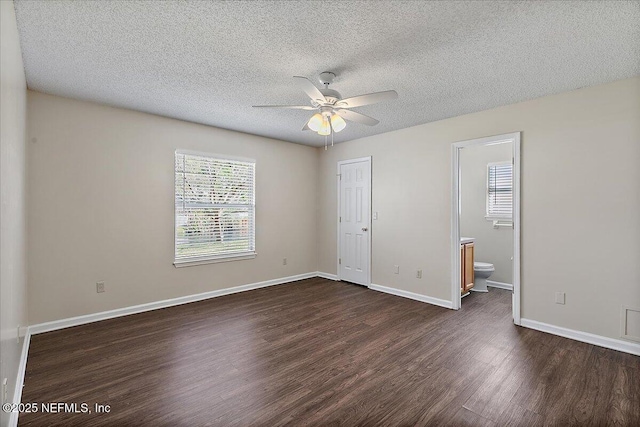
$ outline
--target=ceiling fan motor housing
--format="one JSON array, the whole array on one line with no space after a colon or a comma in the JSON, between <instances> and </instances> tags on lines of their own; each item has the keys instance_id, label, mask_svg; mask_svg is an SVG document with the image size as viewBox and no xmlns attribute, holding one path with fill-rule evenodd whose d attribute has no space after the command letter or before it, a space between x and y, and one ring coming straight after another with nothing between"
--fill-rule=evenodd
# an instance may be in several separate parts
<instances>
[{"instance_id":1,"label":"ceiling fan motor housing","mask_svg":"<svg viewBox=\"0 0 640 427\"><path fill-rule=\"evenodd\" d=\"M320 89L320 91L325 97L328 103L331 104L335 104L338 100L342 99L340 93L335 90L326 88L324 88Z\"/></svg>"}]
</instances>

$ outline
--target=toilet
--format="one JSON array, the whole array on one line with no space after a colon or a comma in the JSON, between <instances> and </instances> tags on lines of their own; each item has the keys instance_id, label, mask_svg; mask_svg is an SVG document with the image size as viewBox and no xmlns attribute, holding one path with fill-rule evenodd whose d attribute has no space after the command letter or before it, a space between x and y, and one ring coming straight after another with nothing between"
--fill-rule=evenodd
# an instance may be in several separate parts
<instances>
[{"instance_id":1,"label":"toilet","mask_svg":"<svg viewBox=\"0 0 640 427\"><path fill-rule=\"evenodd\" d=\"M474 285L471 291L482 292L488 292L487 284L487 280L492 274L495 270L494 265L490 263L478 262L474 262Z\"/></svg>"}]
</instances>

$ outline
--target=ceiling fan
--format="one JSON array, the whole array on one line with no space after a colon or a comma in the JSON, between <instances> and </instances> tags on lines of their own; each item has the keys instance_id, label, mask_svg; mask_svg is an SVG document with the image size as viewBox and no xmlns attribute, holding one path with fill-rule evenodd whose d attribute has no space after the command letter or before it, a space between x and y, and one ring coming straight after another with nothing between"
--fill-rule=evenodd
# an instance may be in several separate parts
<instances>
[{"instance_id":1,"label":"ceiling fan","mask_svg":"<svg viewBox=\"0 0 640 427\"><path fill-rule=\"evenodd\" d=\"M318 89L307 77L294 76L295 81L298 85L310 98L310 106L266 105L253 106L257 108L276 108L318 111L307 121L302 130L312 130L320 135L327 136L342 131L346 126L346 120L371 126L378 124L379 120L351 110L353 108L377 103L398 98L398 94L393 90L366 94L343 99L339 92L328 88L337 75L331 72L324 72L319 75L320 82L324 85L324 89Z\"/></svg>"}]
</instances>

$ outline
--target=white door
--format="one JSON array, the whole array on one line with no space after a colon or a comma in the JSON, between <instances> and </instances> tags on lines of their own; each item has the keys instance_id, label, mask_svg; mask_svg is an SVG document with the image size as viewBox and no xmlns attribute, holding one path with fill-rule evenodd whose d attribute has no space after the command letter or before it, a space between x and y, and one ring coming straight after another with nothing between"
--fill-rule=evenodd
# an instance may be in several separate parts
<instances>
[{"instance_id":1,"label":"white door","mask_svg":"<svg viewBox=\"0 0 640 427\"><path fill-rule=\"evenodd\" d=\"M339 261L339 279L350 282L367 286L370 285L370 212L371 180L371 158L339 162Z\"/></svg>"}]
</instances>

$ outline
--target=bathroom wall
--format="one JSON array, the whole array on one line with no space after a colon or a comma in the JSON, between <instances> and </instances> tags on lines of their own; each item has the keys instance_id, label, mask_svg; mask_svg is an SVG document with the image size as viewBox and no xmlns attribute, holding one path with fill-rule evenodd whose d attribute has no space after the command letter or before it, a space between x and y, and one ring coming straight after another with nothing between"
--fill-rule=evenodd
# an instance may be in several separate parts
<instances>
[{"instance_id":1,"label":"bathroom wall","mask_svg":"<svg viewBox=\"0 0 640 427\"><path fill-rule=\"evenodd\" d=\"M475 261L494 263L495 271L488 280L512 284L513 229L508 227L493 228L492 220L486 220L487 163L510 161L512 156L513 143L508 143L494 145L467 147L461 150L460 156L461 178L460 184L461 194L461 204L460 227L461 236L475 238Z\"/></svg>"}]
</instances>

